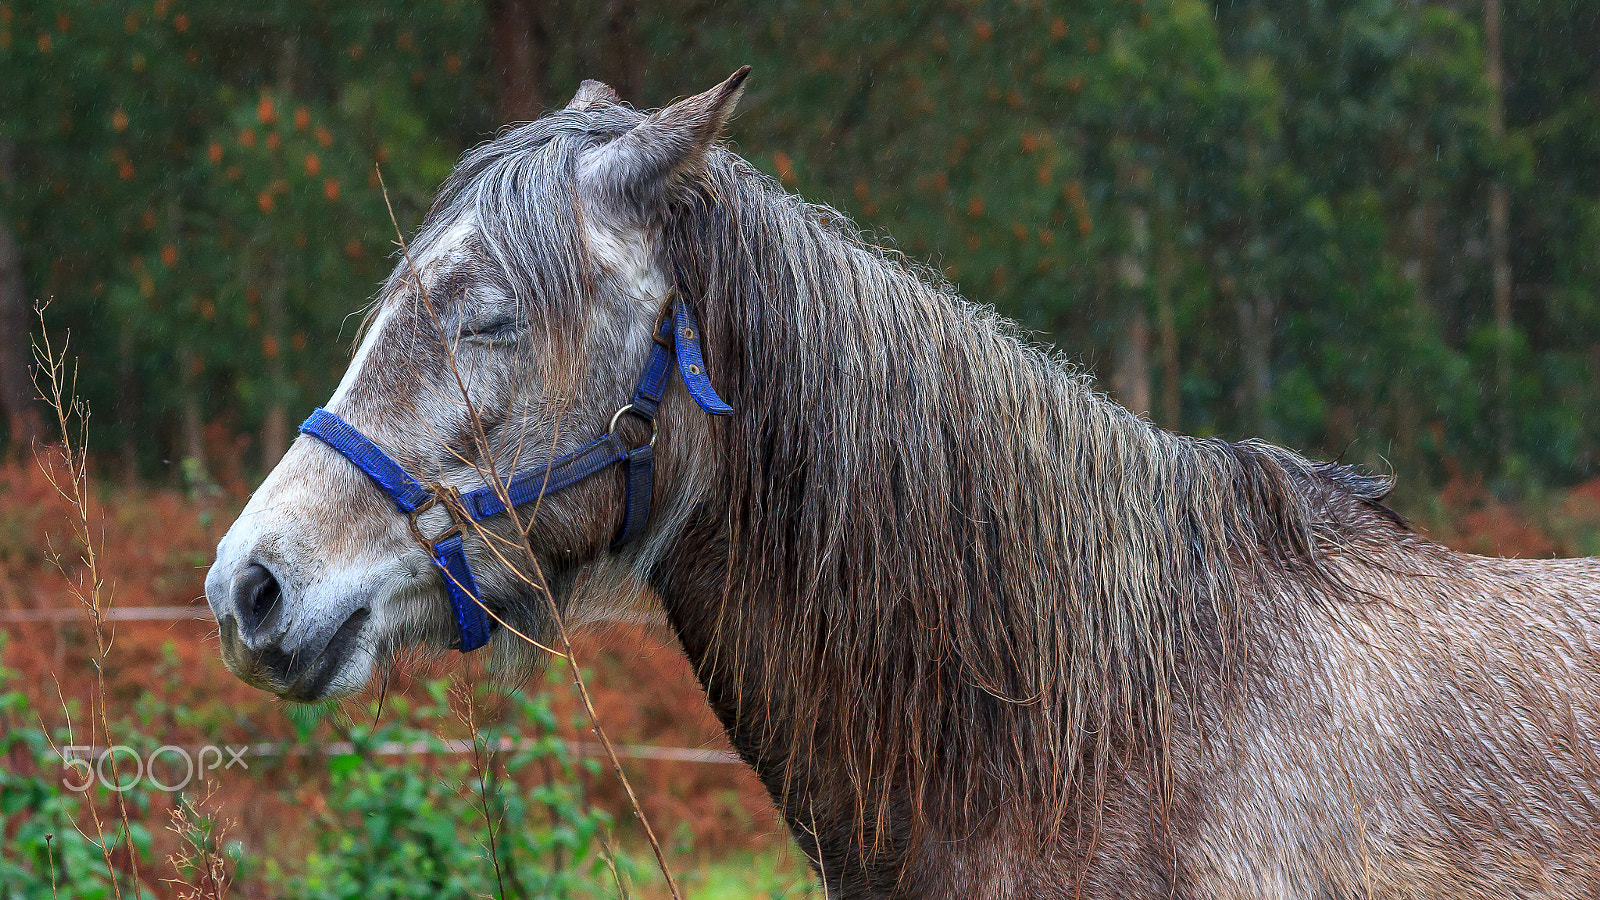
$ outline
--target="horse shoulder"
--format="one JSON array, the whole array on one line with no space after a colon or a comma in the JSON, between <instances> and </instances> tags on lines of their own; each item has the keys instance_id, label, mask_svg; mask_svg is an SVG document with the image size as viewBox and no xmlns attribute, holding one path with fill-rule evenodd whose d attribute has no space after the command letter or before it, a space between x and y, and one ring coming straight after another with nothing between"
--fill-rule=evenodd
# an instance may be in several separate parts
<instances>
[{"instance_id":1,"label":"horse shoulder","mask_svg":"<svg viewBox=\"0 0 1600 900\"><path fill-rule=\"evenodd\" d=\"M1568 897L1600 894L1600 560L1504 560L1470 556L1412 539L1378 552L1353 553L1334 560L1337 588L1288 590L1255 627L1257 647L1240 679L1241 696L1207 715L1206 740L1191 754L1174 753L1190 797L1194 828L1174 867L1215 896L1255 896L1269 885L1277 896Z\"/></svg>"}]
</instances>

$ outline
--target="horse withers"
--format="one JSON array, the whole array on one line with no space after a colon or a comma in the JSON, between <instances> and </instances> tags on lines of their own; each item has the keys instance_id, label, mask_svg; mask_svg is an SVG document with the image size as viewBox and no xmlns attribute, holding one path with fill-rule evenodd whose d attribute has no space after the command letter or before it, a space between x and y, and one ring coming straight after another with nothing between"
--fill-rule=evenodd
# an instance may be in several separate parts
<instances>
[{"instance_id":1,"label":"horse withers","mask_svg":"<svg viewBox=\"0 0 1600 900\"><path fill-rule=\"evenodd\" d=\"M734 746L761 779L833 897L1571 898L1600 896L1600 562L1495 560L1451 552L1418 536L1382 504L1386 482L1262 443L1196 439L1163 431L1096 394L1088 379L926 270L863 239L839 213L795 198L717 141L738 98L744 71L708 92L645 115L589 82L567 108L505 133L462 158L382 292L344 380L226 534L206 583L230 670L291 700L315 700L357 692L404 647L487 648L496 669L514 673L540 664L553 606L570 621L603 615L614 597L656 596Z\"/></svg>"}]
</instances>

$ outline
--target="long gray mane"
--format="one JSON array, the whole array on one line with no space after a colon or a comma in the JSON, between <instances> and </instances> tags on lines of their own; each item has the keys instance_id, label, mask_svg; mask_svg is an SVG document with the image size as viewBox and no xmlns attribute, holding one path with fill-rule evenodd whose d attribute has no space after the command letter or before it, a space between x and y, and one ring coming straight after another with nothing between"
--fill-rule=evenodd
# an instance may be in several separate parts
<instances>
[{"instance_id":1,"label":"long gray mane","mask_svg":"<svg viewBox=\"0 0 1600 900\"><path fill-rule=\"evenodd\" d=\"M864 239L842 214L791 195L730 151L715 150L654 217L664 268L695 301L703 321L711 377L740 413L716 429L719 499L692 517L683 538L724 552L715 591L668 611L739 747L798 821L806 818L790 760L827 759L853 789L858 836L880 840L882 823L976 823L1001 800L1050 813L1023 819L1059 824L1072 804L1099 796L1116 759L1140 758L1159 769L1173 719L1195 704L1227 702L1227 685L1250 665L1249 619L1277 585L1315 579L1348 596L1326 560L1361 541L1392 540L1404 527L1381 503L1388 483L1262 443L1187 438L1164 431L1095 393L1088 377L1025 338L990 308L965 302L947 282ZM641 115L623 106L560 113L505 135L466 157L437 200L418 247L467 208L477 212L487 257L512 291L554 329L582 327L595 294L576 189L578 154L636 125ZM689 578L669 558L659 575L663 583Z\"/></svg>"},{"instance_id":2,"label":"long gray mane","mask_svg":"<svg viewBox=\"0 0 1600 900\"><path fill-rule=\"evenodd\" d=\"M843 215L790 194L731 152L713 153L702 176L687 183L665 220L665 261L704 312L713 368L743 412L727 429L727 580L708 644L754 688L738 701L764 711L768 734L750 736L763 757L837 759L863 804L855 818L864 825L889 819L887 784L910 784L911 818L958 822L1001 798L1030 800L1057 814L1121 752L1160 755L1177 699L1197 704L1247 658L1240 625L1267 585L1289 574L1335 581L1322 560L1357 539L1401 526L1381 502L1389 483L1262 443L1193 439L1163 431L1094 392L1087 377L1023 338L991 309L966 302L944 281L864 239Z\"/></svg>"}]
</instances>

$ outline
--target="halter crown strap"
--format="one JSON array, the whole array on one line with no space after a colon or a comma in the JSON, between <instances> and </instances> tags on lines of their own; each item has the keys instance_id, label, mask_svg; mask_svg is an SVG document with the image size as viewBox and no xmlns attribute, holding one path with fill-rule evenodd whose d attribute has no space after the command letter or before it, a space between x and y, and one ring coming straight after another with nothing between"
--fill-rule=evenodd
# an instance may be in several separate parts
<instances>
[{"instance_id":1,"label":"halter crown strap","mask_svg":"<svg viewBox=\"0 0 1600 900\"><path fill-rule=\"evenodd\" d=\"M625 509L623 522L611 546L619 547L640 536L648 521L652 505L654 433L647 445L629 448L615 430L623 414L632 414L652 424L671 373L674 355L690 395L706 413L731 416L732 408L716 393L707 376L698 323L690 304L680 297L673 301L672 316L662 315L649 359L629 403L617 412L604 435L538 469L509 477L502 485L488 485L464 494L429 490L355 427L331 412L318 407L300 426L299 432L318 438L356 465L409 517L413 534L429 551L444 580L459 630L455 648L467 653L485 644L497 623L489 619L466 556L464 523L457 520L458 511L475 524L507 510L533 503L618 463L625 465ZM417 519L434 505L441 505L450 516L451 528L435 538L424 538Z\"/></svg>"},{"instance_id":2,"label":"halter crown strap","mask_svg":"<svg viewBox=\"0 0 1600 900\"><path fill-rule=\"evenodd\" d=\"M690 304L686 302L677 302L675 306L674 340L679 368L686 386L698 405L707 413L717 415L732 415L733 409L714 390L706 372L706 365L701 348L699 323Z\"/></svg>"}]
</instances>

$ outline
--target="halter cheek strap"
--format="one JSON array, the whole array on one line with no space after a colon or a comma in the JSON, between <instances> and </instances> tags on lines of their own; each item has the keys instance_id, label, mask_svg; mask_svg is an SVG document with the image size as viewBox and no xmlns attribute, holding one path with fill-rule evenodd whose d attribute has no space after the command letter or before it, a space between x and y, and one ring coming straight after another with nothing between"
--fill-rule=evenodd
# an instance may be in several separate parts
<instances>
[{"instance_id":1,"label":"halter cheek strap","mask_svg":"<svg viewBox=\"0 0 1600 900\"><path fill-rule=\"evenodd\" d=\"M707 376L697 319L690 303L678 297L669 315L663 315L653 338L651 354L630 401L614 414L604 435L538 469L508 477L500 486L490 484L462 495L447 486L432 491L351 424L325 409L317 408L299 428L300 432L320 439L357 466L393 501L399 513L407 516L414 538L427 548L444 581L458 626L458 638L453 647L467 653L485 644L495 625L488 617L464 549L465 526L506 512L507 508L531 504L619 463L625 467L625 514L611 547L626 545L642 533L650 516L653 490L654 420L675 361L690 395L707 414L730 415L734 411L714 390ZM649 443L629 448L616 431L623 415L633 415L653 425ZM449 529L431 538L423 536L418 518L434 506L441 506L450 517Z\"/></svg>"}]
</instances>

